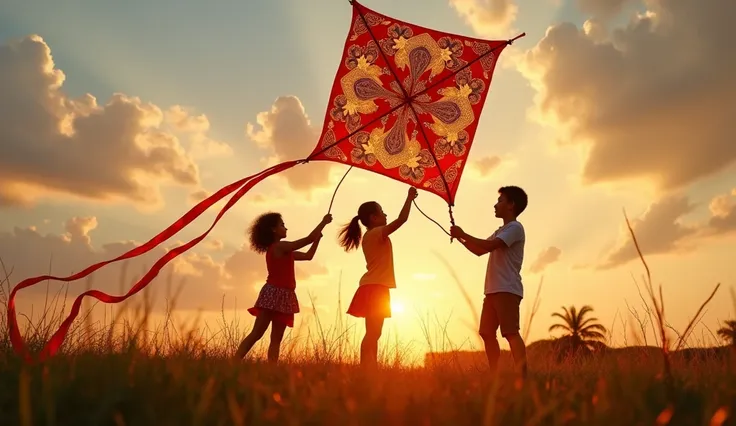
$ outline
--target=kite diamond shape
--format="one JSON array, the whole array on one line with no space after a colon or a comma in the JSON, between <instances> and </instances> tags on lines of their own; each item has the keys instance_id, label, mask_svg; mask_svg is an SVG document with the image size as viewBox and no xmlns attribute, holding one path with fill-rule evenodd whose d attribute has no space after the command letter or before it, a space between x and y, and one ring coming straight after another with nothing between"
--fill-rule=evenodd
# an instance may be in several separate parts
<instances>
[{"instance_id":1,"label":"kite diamond shape","mask_svg":"<svg viewBox=\"0 0 736 426\"><path fill-rule=\"evenodd\" d=\"M433 30L386 16L353 1L352 22L330 95L321 135L308 160L333 161L372 171L436 194L452 206L474 137L499 55L512 40L489 41Z\"/></svg>"}]
</instances>

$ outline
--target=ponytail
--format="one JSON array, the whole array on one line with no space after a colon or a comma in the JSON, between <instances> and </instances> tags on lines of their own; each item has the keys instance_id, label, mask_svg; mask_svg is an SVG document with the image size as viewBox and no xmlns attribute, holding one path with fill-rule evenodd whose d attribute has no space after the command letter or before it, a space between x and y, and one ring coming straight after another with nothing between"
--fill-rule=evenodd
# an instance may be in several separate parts
<instances>
[{"instance_id":1,"label":"ponytail","mask_svg":"<svg viewBox=\"0 0 736 426\"><path fill-rule=\"evenodd\" d=\"M360 226L360 218L357 214L348 224L344 225L339 234L339 245L347 252L353 249L357 249L360 244L362 236L362 230Z\"/></svg>"},{"instance_id":2,"label":"ponytail","mask_svg":"<svg viewBox=\"0 0 736 426\"><path fill-rule=\"evenodd\" d=\"M342 227L339 234L339 243L345 250L347 252L353 249L357 249L360 245L362 235L362 231L360 226L361 222L364 226L369 227L371 215L377 212L380 206L374 201L369 201L362 204L361 205L358 210L358 214L347 224Z\"/></svg>"}]
</instances>

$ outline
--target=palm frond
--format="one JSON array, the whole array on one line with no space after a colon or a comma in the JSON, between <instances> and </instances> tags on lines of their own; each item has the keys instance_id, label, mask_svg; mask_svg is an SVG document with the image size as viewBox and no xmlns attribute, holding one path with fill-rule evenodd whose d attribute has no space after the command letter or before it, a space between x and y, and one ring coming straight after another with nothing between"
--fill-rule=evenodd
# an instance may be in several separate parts
<instances>
[{"instance_id":1,"label":"palm frond","mask_svg":"<svg viewBox=\"0 0 736 426\"><path fill-rule=\"evenodd\" d=\"M568 325L564 324L556 323L549 327L548 331L551 332L557 330L561 330L569 334L572 334L572 331Z\"/></svg>"}]
</instances>

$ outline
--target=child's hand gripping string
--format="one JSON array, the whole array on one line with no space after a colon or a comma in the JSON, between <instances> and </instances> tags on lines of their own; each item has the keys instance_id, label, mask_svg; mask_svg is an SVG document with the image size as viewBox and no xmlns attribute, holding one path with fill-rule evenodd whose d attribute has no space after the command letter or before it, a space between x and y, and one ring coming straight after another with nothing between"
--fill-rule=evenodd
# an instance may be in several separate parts
<instances>
[{"instance_id":1,"label":"child's hand gripping string","mask_svg":"<svg viewBox=\"0 0 736 426\"><path fill-rule=\"evenodd\" d=\"M332 221L332 217L331 214L327 214L316 228L310 234L307 238L311 238L312 245L311 245L309 250L305 253L298 251L294 251L294 261L308 261L312 260L314 256L319 245L319 243L323 235L321 231L325 228L324 227Z\"/></svg>"},{"instance_id":2,"label":"child's hand gripping string","mask_svg":"<svg viewBox=\"0 0 736 426\"><path fill-rule=\"evenodd\" d=\"M390 223L386 225L383 231L383 237L385 238L400 228L403 224L407 222L411 208L412 202L418 195L418 190L414 187L410 187L408 191L406 200L398 216L395 220Z\"/></svg>"},{"instance_id":3,"label":"child's hand gripping string","mask_svg":"<svg viewBox=\"0 0 736 426\"><path fill-rule=\"evenodd\" d=\"M333 219L331 213L330 215L329 213L325 215L320 223L312 232L309 237L312 238L312 241L316 241L319 240L322 236L322 231L327 224L331 223Z\"/></svg>"},{"instance_id":4,"label":"child's hand gripping string","mask_svg":"<svg viewBox=\"0 0 736 426\"><path fill-rule=\"evenodd\" d=\"M312 232L305 237L292 242L286 241L277 242L274 249L277 255L280 256L290 252L295 252L295 260L311 260L317 248L313 244L308 253L301 253L296 251L310 244L317 242L321 236L321 233L325 226L332 221L332 214L327 214L318 225L314 228Z\"/></svg>"}]
</instances>

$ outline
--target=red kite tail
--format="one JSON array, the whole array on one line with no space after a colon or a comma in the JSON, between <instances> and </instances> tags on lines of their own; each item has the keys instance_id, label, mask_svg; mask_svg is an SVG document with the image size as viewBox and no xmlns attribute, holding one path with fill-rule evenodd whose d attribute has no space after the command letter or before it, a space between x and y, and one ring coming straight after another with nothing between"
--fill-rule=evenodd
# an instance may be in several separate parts
<instances>
[{"instance_id":1,"label":"red kite tail","mask_svg":"<svg viewBox=\"0 0 736 426\"><path fill-rule=\"evenodd\" d=\"M165 241L185 227L212 206L228 195L236 191L205 233L185 244L169 251L157 261L149 271L123 296L115 296L96 290L90 290L80 295L75 299L70 313L39 354L39 361L43 361L57 352L62 344L72 323L79 313L84 296L90 296L105 303L119 303L143 289L154 279L165 265L179 255L185 252L203 240L227 211L254 186L268 177L286 170L304 161L300 160L284 162L242 179L226 186L198 204L166 229L147 242L113 259L95 264L78 273L65 277L59 277L47 275L25 279L13 288L8 301L8 321L10 338L14 351L27 362L31 362L31 356L20 333L15 310L15 295L20 290L45 280L52 280L69 282L82 278L110 263L138 256L151 250Z\"/></svg>"}]
</instances>

